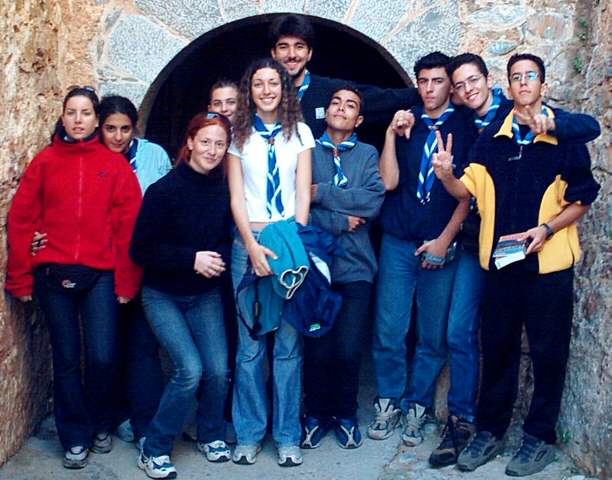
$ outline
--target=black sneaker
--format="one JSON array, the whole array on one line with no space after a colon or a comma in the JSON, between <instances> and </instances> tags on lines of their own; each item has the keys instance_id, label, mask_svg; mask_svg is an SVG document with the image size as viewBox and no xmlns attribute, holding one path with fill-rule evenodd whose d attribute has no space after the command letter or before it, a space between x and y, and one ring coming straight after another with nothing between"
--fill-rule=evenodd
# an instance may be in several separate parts
<instances>
[{"instance_id":1,"label":"black sneaker","mask_svg":"<svg viewBox=\"0 0 612 480\"><path fill-rule=\"evenodd\" d=\"M65 451L63 462L63 466L68 469L80 469L84 468L87 464L88 451L85 447L81 445L76 445Z\"/></svg>"},{"instance_id":2,"label":"black sneaker","mask_svg":"<svg viewBox=\"0 0 612 480\"><path fill-rule=\"evenodd\" d=\"M112 438L109 432L101 432L96 434L93 440L92 446L90 450L94 453L99 454L104 454L109 453L112 449Z\"/></svg>"},{"instance_id":3,"label":"black sneaker","mask_svg":"<svg viewBox=\"0 0 612 480\"><path fill-rule=\"evenodd\" d=\"M429 459L429 463L435 467L443 467L456 463L459 455L464 449L468 443L475 430L474 424L463 419L449 415L447 422L441 434L441 440L438 446L433 451Z\"/></svg>"},{"instance_id":4,"label":"black sneaker","mask_svg":"<svg viewBox=\"0 0 612 480\"><path fill-rule=\"evenodd\" d=\"M534 436L524 433L521 445L519 449L508 464L505 471L506 475L511 476L526 476L534 474L544 469L547 465L555 460L555 454L553 445L548 444Z\"/></svg>"},{"instance_id":5,"label":"black sneaker","mask_svg":"<svg viewBox=\"0 0 612 480\"><path fill-rule=\"evenodd\" d=\"M459 455L457 461L457 468L462 471L472 471L491 460L503 451L503 441L497 438L491 433L487 431L478 431L465 448Z\"/></svg>"}]
</instances>

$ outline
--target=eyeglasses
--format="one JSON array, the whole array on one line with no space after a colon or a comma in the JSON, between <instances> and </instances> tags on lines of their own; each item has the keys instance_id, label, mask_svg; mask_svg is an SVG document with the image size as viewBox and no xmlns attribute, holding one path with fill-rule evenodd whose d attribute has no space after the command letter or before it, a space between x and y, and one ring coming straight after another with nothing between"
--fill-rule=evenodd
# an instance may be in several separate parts
<instances>
[{"instance_id":1,"label":"eyeglasses","mask_svg":"<svg viewBox=\"0 0 612 480\"><path fill-rule=\"evenodd\" d=\"M219 113L215 112L210 112L210 111L205 113L206 117L206 119L211 119L216 118L221 116Z\"/></svg>"},{"instance_id":2,"label":"eyeglasses","mask_svg":"<svg viewBox=\"0 0 612 480\"><path fill-rule=\"evenodd\" d=\"M519 83L524 81L524 80L528 81L532 81L536 80L540 76L538 72L534 71L528 71L523 73L516 72L518 73L513 73L510 77L510 81L513 83Z\"/></svg>"},{"instance_id":3,"label":"eyeglasses","mask_svg":"<svg viewBox=\"0 0 612 480\"><path fill-rule=\"evenodd\" d=\"M472 87L476 85L483 77L482 73L479 75L474 75L470 77L469 77L464 81L455 83L454 86L455 91L459 92L463 91L466 87L468 85Z\"/></svg>"},{"instance_id":4,"label":"eyeglasses","mask_svg":"<svg viewBox=\"0 0 612 480\"><path fill-rule=\"evenodd\" d=\"M74 90L79 89L81 89L86 90L90 92L95 93L95 89L93 86L87 85L83 85L73 84L75 85L71 85L66 89L67 93L69 93Z\"/></svg>"}]
</instances>

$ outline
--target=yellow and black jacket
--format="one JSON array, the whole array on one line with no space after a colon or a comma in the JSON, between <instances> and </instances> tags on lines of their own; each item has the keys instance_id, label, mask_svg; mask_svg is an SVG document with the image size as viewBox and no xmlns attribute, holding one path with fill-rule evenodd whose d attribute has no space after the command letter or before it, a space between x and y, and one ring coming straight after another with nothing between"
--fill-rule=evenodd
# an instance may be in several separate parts
<instances>
[{"instance_id":1,"label":"yellow and black jacket","mask_svg":"<svg viewBox=\"0 0 612 480\"><path fill-rule=\"evenodd\" d=\"M543 134L537 135L531 144L519 146L512 136L512 110L505 118L492 124L481 134L473 148L469 165L465 169L461 181L476 199L481 219L479 239L481 266L487 270L496 270L491 257L500 236L522 232L548 221L562 211L568 204L576 202L586 206L596 199L599 186L591 174L589 154L584 144L572 144L560 142L555 137ZM540 252L527 257L520 268L543 274L570 268L580 257L580 249L576 225L572 224L558 231L547 241ZM548 108L548 116L554 117L552 110Z\"/></svg>"}]
</instances>

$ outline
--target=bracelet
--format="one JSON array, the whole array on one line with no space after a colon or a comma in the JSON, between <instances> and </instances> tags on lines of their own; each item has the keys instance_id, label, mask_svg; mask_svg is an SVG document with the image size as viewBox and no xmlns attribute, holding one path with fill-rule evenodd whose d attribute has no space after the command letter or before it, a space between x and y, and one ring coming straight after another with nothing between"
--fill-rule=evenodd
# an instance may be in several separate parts
<instances>
[{"instance_id":1,"label":"bracelet","mask_svg":"<svg viewBox=\"0 0 612 480\"><path fill-rule=\"evenodd\" d=\"M549 239L554 233L553 229L546 223L542 223L540 226L540 227L544 227L546 231L546 239Z\"/></svg>"}]
</instances>

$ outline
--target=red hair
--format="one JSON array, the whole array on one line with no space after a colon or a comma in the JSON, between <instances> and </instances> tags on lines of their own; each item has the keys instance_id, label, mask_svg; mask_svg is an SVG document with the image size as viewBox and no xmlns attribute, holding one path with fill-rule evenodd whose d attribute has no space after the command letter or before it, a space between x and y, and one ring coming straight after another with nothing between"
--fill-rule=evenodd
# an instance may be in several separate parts
<instances>
[{"instance_id":1,"label":"red hair","mask_svg":"<svg viewBox=\"0 0 612 480\"><path fill-rule=\"evenodd\" d=\"M180 148L179 147L176 163L189 162L191 152L188 147L188 139L194 139L200 129L214 125L220 126L226 132L228 148L231 141L231 123L224 115L212 112L208 112L204 113L198 113L191 119L187 127L185 136Z\"/></svg>"}]
</instances>

